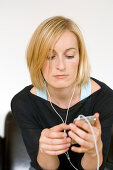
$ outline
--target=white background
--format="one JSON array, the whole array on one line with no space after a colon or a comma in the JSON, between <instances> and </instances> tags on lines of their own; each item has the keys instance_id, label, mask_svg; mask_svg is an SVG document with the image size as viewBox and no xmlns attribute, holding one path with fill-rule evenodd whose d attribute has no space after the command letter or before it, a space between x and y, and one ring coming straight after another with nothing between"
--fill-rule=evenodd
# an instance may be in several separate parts
<instances>
[{"instance_id":1,"label":"white background","mask_svg":"<svg viewBox=\"0 0 113 170\"><path fill-rule=\"evenodd\" d=\"M0 0L0 135L4 137L4 123L6 115L10 109L10 102L12 97L19 91L27 85L31 83L28 70L26 64L25 53L27 45L32 34L38 25L45 19L52 16L58 15L62 15L70 18L74 20L79 26L84 36L85 41L92 69L91 75L96 78L104 82L113 89L113 27L113 0Z\"/></svg>"}]
</instances>

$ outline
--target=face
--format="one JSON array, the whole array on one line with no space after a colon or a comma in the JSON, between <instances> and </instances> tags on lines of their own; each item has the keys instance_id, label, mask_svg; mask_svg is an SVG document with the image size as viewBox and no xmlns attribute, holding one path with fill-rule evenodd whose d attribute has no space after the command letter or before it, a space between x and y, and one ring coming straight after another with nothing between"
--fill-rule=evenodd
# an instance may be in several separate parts
<instances>
[{"instance_id":1,"label":"face","mask_svg":"<svg viewBox=\"0 0 113 170\"><path fill-rule=\"evenodd\" d=\"M51 61L50 58L50 54L48 54L48 56L46 60L42 69L42 72L47 84L47 86L50 86L54 88L66 88L70 86L74 85L76 78L78 69L79 59L79 52L77 40L76 36L71 32L67 30L66 30L57 41L53 48L51 50L50 48L50 53L52 53Z\"/></svg>"}]
</instances>

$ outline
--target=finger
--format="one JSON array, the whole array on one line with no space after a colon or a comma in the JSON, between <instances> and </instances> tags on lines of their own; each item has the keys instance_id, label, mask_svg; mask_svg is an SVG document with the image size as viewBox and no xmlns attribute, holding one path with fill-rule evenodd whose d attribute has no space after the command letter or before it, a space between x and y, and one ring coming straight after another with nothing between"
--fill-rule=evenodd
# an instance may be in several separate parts
<instances>
[{"instance_id":1,"label":"finger","mask_svg":"<svg viewBox=\"0 0 113 170\"><path fill-rule=\"evenodd\" d=\"M46 137L54 139L57 138L55 139L66 138L67 137L67 133L63 132L56 132L50 131L47 135L46 133Z\"/></svg>"},{"instance_id":2,"label":"finger","mask_svg":"<svg viewBox=\"0 0 113 170\"><path fill-rule=\"evenodd\" d=\"M91 133L91 130L88 123L78 120L76 120L75 123L76 126L82 129L88 133Z\"/></svg>"},{"instance_id":3,"label":"finger","mask_svg":"<svg viewBox=\"0 0 113 170\"><path fill-rule=\"evenodd\" d=\"M75 141L81 146L88 148L90 148L92 144L89 142L88 142L81 138L77 135L71 131L68 132L69 137L70 137Z\"/></svg>"},{"instance_id":4,"label":"finger","mask_svg":"<svg viewBox=\"0 0 113 170\"><path fill-rule=\"evenodd\" d=\"M41 141L41 143L44 143L50 145L57 145L66 144L71 142L71 140L68 136L68 138L60 139L56 139L46 138L48 139L43 138Z\"/></svg>"},{"instance_id":5,"label":"finger","mask_svg":"<svg viewBox=\"0 0 113 170\"><path fill-rule=\"evenodd\" d=\"M52 131L56 132L60 132L64 130L69 130L69 126L67 124L63 123L58 125L57 125L51 128Z\"/></svg>"},{"instance_id":6,"label":"finger","mask_svg":"<svg viewBox=\"0 0 113 170\"><path fill-rule=\"evenodd\" d=\"M87 141L91 142L92 140L91 141L92 135L88 133L80 128L78 128L75 124L71 123L70 125L69 123L69 126L73 133L74 133L78 136L86 141Z\"/></svg>"},{"instance_id":7,"label":"finger","mask_svg":"<svg viewBox=\"0 0 113 170\"><path fill-rule=\"evenodd\" d=\"M71 149L73 152L82 153L83 153L87 152L87 148L81 147L72 146Z\"/></svg>"},{"instance_id":8,"label":"finger","mask_svg":"<svg viewBox=\"0 0 113 170\"><path fill-rule=\"evenodd\" d=\"M53 151L64 150L70 147L70 143L66 143L68 144L55 145L52 145L44 144L40 147L44 150Z\"/></svg>"},{"instance_id":9,"label":"finger","mask_svg":"<svg viewBox=\"0 0 113 170\"><path fill-rule=\"evenodd\" d=\"M84 129L82 129L73 124L68 125L70 126L70 128L74 134L77 134L75 135L77 136L73 135L73 137L69 135L69 136L77 142L76 140L80 138L80 139L84 139L83 140L88 142L89 143L94 143L94 138L91 130L89 130L88 134L86 131L86 127L84 132ZM93 127L93 131L95 135L96 140L96 142L98 138L101 137L101 132L98 128L97 130L97 127L93 126L92 129ZM77 138L78 135L79 138ZM79 144L82 145L82 143ZM76 137L77 139L74 138ZM89 126L88 124L87 126ZM90 127L88 128L90 129Z\"/></svg>"},{"instance_id":10,"label":"finger","mask_svg":"<svg viewBox=\"0 0 113 170\"><path fill-rule=\"evenodd\" d=\"M54 139L55 138L59 139L62 138L66 138L67 137L67 133L63 132L55 132L50 129L44 129L41 133L41 137L45 137Z\"/></svg>"},{"instance_id":11,"label":"finger","mask_svg":"<svg viewBox=\"0 0 113 170\"><path fill-rule=\"evenodd\" d=\"M55 151L48 151L48 150L45 152L49 155L60 155L68 151L69 149L68 147L67 149Z\"/></svg>"},{"instance_id":12,"label":"finger","mask_svg":"<svg viewBox=\"0 0 113 170\"><path fill-rule=\"evenodd\" d=\"M96 121L95 126L99 129L101 129L101 125L99 119L99 113L95 113L94 116L96 117Z\"/></svg>"}]
</instances>

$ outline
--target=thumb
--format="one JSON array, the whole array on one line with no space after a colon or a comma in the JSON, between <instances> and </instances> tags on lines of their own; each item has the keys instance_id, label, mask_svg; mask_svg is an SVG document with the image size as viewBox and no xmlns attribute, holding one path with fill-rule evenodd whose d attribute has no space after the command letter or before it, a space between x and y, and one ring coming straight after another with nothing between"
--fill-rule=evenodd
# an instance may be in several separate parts
<instances>
[{"instance_id":1,"label":"thumb","mask_svg":"<svg viewBox=\"0 0 113 170\"><path fill-rule=\"evenodd\" d=\"M65 130L69 130L70 128L68 127L70 126L64 123L57 125L51 128L52 131L59 132Z\"/></svg>"},{"instance_id":2,"label":"thumb","mask_svg":"<svg viewBox=\"0 0 113 170\"><path fill-rule=\"evenodd\" d=\"M95 127L96 126L99 130L101 127L99 119L99 113L95 113L94 115L96 119Z\"/></svg>"}]
</instances>

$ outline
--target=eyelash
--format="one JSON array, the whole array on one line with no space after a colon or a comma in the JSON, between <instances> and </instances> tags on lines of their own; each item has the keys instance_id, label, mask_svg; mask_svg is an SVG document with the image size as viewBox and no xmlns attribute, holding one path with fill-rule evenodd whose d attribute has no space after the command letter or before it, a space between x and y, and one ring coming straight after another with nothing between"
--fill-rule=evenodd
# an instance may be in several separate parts
<instances>
[{"instance_id":1,"label":"eyelash","mask_svg":"<svg viewBox=\"0 0 113 170\"><path fill-rule=\"evenodd\" d=\"M75 57L70 55L69 56L65 56L70 59Z\"/></svg>"},{"instance_id":2,"label":"eyelash","mask_svg":"<svg viewBox=\"0 0 113 170\"><path fill-rule=\"evenodd\" d=\"M65 57L69 58L68 59L74 58L75 57L70 55ZM55 58L55 56L51 56L51 60ZM49 55L47 58L48 59L50 59Z\"/></svg>"}]
</instances>

